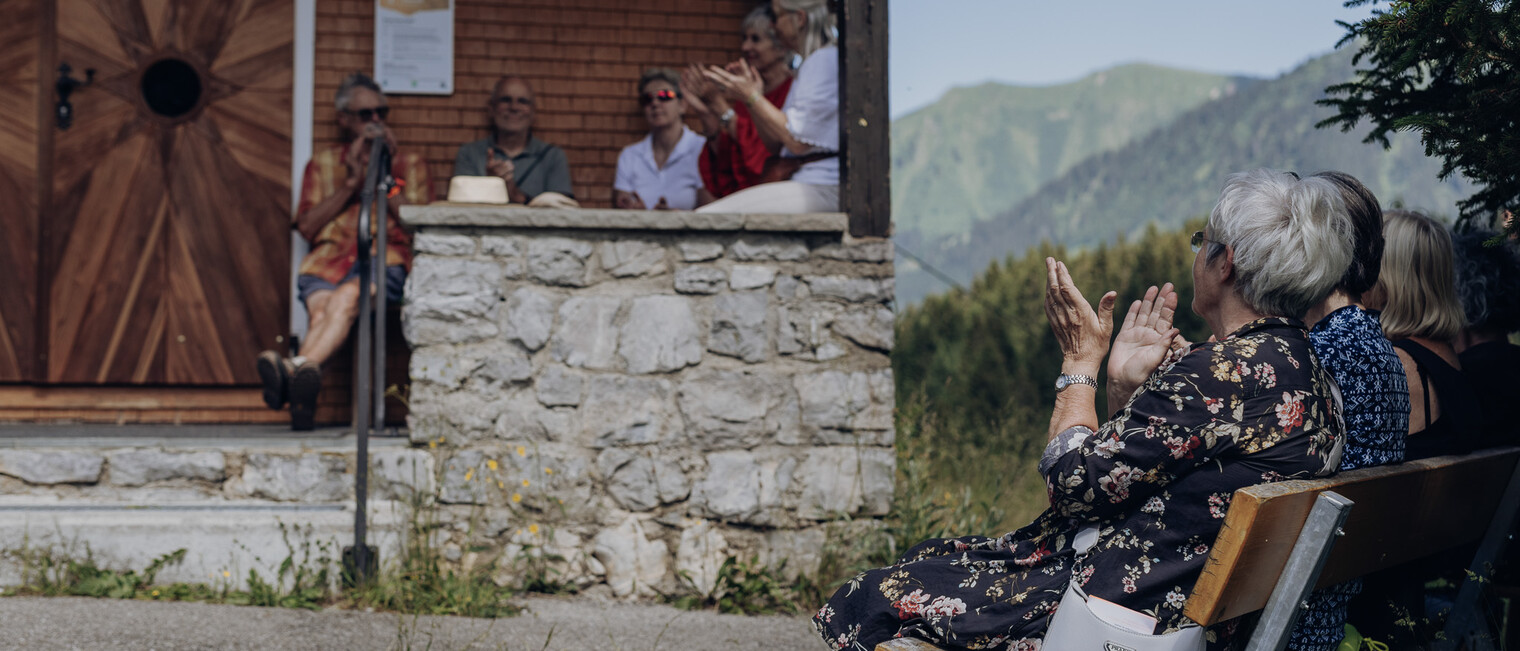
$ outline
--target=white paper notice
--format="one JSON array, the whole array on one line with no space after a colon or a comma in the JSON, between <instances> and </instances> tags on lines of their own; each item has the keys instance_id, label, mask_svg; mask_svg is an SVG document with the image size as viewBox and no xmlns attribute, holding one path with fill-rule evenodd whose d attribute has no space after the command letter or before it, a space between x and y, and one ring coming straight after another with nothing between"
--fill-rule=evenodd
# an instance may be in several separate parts
<instances>
[{"instance_id":1,"label":"white paper notice","mask_svg":"<svg viewBox=\"0 0 1520 651\"><path fill-rule=\"evenodd\" d=\"M386 93L449 95L453 90L454 0L376 0L375 41L375 79Z\"/></svg>"}]
</instances>

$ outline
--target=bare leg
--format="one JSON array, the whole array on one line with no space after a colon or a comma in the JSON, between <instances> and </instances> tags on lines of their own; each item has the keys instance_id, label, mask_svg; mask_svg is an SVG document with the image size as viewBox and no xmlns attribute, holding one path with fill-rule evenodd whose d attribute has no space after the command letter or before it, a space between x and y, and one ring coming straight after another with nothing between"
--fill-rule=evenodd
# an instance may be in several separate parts
<instances>
[{"instance_id":1,"label":"bare leg","mask_svg":"<svg viewBox=\"0 0 1520 651\"><path fill-rule=\"evenodd\" d=\"M320 366L344 343L357 316L359 292L358 280L352 280L341 285L336 290L315 292L309 297L307 302L312 314L307 340L302 349L302 355L310 362Z\"/></svg>"}]
</instances>

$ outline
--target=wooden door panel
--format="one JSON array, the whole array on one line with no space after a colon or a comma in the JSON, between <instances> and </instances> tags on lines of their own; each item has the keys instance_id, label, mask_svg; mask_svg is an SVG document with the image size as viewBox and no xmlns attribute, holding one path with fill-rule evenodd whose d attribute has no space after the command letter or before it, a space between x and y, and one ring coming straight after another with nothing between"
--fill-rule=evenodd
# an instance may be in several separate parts
<instances>
[{"instance_id":1,"label":"wooden door panel","mask_svg":"<svg viewBox=\"0 0 1520 651\"><path fill-rule=\"evenodd\" d=\"M38 35L41 23L40 4L34 0L0 0L0 57L0 114L6 117L0 121L0 382L18 382L32 378L35 357L37 233L38 98L40 43Z\"/></svg>"},{"instance_id":2,"label":"wooden door panel","mask_svg":"<svg viewBox=\"0 0 1520 651\"><path fill-rule=\"evenodd\" d=\"M97 84L75 93L76 126L57 135L53 182L54 208L44 246L49 247L49 381L71 383L240 385L258 383L252 360L261 349L274 348L288 326L290 156L293 0L57 0L58 57L79 69L95 67ZM150 106L143 93L145 72L166 59L181 61L201 87L197 101L179 113Z\"/></svg>"}]
</instances>

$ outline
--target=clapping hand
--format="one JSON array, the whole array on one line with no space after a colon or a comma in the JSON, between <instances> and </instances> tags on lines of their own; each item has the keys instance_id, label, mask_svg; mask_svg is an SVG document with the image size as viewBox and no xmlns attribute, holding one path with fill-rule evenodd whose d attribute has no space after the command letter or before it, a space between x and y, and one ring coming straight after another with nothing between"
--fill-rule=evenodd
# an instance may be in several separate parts
<instances>
[{"instance_id":1,"label":"clapping hand","mask_svg":"<svg viewBox=\"0 0 1520 651\"><path fill-rule=\"evenodd\" d=\"M486 170L488 174L502 178L507 182L509 186L513 185L515 180L515 166L509 158L500 158L496 157L494 149L488 147L487 154Z\"/></svg>"},{"instance_id":2,"label":"clapping hand","mask_svg":"<svg viewBox=\"0 0 1520 651\"><path fill-rule=\"evenodd\" d=\"M726 97L731 101L747 103L749 99L763 94L764 83L757 71L741 60L730 64L725 68L710 66L703 72L703 76Z\"/></svg>"},{"instance_id":3,"label":"clapping hand","mask_svg":"<svg viewBox=\"0 0 1520 651\"><path fill-rule=\"evenodd\" d=\"M1113 311L1117 294L1111 291L1103 295L1096 311L1091 307L1073 281L1066 266L1052 258L1047 258L1047 288L1045 310L1063 355L1062 372L1095 377L1108 350L1110 337L1113 329Z\"/></svg>"},{"instance_id":4,"label":"clapping hand","mask_svg":"<svg viewBox=\"0 0 1520 651\"><path fill-rule=\"evenodd\" d=\"M1108 402L1110 410L1118 410L1161 364L1172 350L1175 342L1180 340L1180 331L1172 325L1179 298L1172 284L1167 283L1160 288L1153 286L1149 288L1143 298L1132 303L1114 341L1108 364Z\"/></svg>"}]
</instances>

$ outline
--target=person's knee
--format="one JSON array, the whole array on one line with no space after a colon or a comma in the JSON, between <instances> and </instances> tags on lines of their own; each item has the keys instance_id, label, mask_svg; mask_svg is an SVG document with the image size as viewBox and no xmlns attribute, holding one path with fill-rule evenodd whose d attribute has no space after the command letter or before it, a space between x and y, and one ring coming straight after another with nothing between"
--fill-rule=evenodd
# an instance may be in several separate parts
<instances>
[{"instance_id":1,"label":"person's knee","mask_svg":"<svg viewBox=\"0 0 1520 651\"><path fill-rule=\"evenodd\" d=\"M335 290L327 305L326 316L347 321L354 319L358 312L359 292L359 283L351 282L340 286Z\"/></svg>"}]
</instances>

